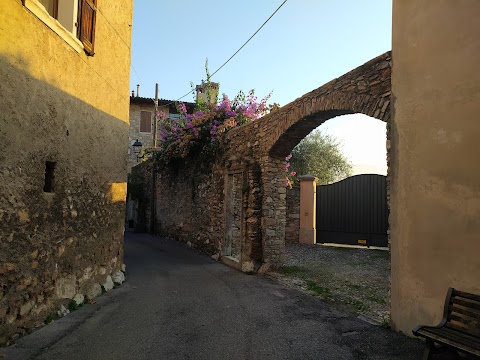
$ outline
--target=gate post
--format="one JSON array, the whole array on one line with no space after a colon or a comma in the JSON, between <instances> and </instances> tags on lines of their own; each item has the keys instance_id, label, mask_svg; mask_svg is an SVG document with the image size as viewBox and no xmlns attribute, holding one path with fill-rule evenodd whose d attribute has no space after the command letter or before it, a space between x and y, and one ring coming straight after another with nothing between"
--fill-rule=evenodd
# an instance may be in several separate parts
<instances>
[{"instance_id":1,"label":"gate post","mask_svg":"<svg viewBox=\"0 0 480 360\"><path fill-rule=\"evenodd\" d=\"M316 177L309 175L303 175L299 177L300 185L300 225L299 242L303 244L308 244L312 245L316 243Z\"/></svg>"}]
</instances>

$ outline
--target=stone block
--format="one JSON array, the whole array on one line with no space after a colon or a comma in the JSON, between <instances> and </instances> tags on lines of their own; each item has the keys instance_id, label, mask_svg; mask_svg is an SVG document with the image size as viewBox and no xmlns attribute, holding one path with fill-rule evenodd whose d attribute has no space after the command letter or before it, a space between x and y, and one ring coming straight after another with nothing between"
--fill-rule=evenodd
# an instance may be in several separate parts
<instances>
[{"instance_id":1,"label":"stone block","mask_svg":"<svg viewBox=\"0 0 480 360\"><path fill-rule=\"evenodd\" d=\"M20 311L20 316L22 316L22 317L28 314L31 310L33 306L33 303L34 302L30 301L21 306Z\"/></svg>"},{"instance_id":2,"label":"stone block","mask_svg":"<svg viewBox=\"0 0 480 360\"><path fill-rule=\"evenodd\" d=\"M92 284L86 293L86 295L89 299L93 299L102 294L102 289L100 284L96 283Z\"/></svg>"},{"instance_id":3,"label":"stone block","mask_svg":"<svg viewBox=\"0 0 480 360\"><path fill-rule=\"evenodd\" d=\"M103 285L102 285L105 290L105 291L109 291L113 289L114 285L112 278L110 275L108 275Z\"/></svg>"},{"instance_id":4,"label":"stone block","mask_svg":"<svg viewBox=\"0 0 480 360\"><path fill-rule=\"evenodd\" d=\"M122 271L118 271L112 275L112 280L114 284L122 284L125 280L125 276L123 272Z\"/></svg>"},{"instance_id":5,"label":"stone block","mask_svg":"<svg viewBox=\"0 0 480 360\"><path fill-rule=\"evenodd\" d=\"M80 294L76 294L73 299L77 305L79 305L83 304L85 298L84 295Z\"/></svg>"},{"instance_id":6,"label":"stone block","mask_svg":"<svg viewBox=\"0 0 480 360\"><path fill-rule=\"evenodd\" d=\"M271 267L272 266L268 263L263 263L260 267L258 271L259 274L264 274L270 271Z\"/></svg>"},{"instance_id":7,"label":"stone block","mask_svg":"<svg viewBox=\"0 0 480 360\"><path fill-rule=\"evenodd\" d=\"M56 297L61 299L63 298L70 299L74 297L76 293L76 276L74 275L70 275L62 278L58 278L55 283L55 291Z\"/></svg>"},{"instance_id":8,"label":"stone block","mask_svg":"<svg viewBox=\"0 0 480 360\"><path fill-rule=\"evenodd\" d=\"M249 273L254 272L255 268L255 265L253 261L245 261L247 262L243 262L241 268L242 272L246 272Z\"/></svg>"}]
</instances>

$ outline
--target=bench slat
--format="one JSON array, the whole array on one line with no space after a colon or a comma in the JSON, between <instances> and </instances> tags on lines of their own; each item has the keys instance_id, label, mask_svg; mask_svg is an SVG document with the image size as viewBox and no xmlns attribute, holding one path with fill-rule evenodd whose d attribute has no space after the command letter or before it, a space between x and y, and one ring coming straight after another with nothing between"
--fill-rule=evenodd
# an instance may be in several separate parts
<instances>
[{"instance_id":1,"label":"bench slat","mask_svg":"<svg viewBox=\"0 0 480 360\"><path fill-rule=\"evenodd\" d=\"M449 322L453 322L453 321L461 324L461 326L466 328L467 329L471 328L471 329L475 330L476 329L480 329L480 319L471 317L465 316L461 314L453 313L451 313L448 318Z\"/></svg>"},{"instance_id":2,"label":"bench slat","mask_svg":"<svg viewBox=\"0 0 480 360\"><path fill-rule=\"evenodd\" d=\"M480 296L473 294L456 290L449 287L445 302L443 319L439 326L435 327L425 326L416 327L413 331L414 335L421 336L436 343L451 347L463 352L478 356L480 357Z\"/></svg>"},{"instance_id":3,"label":"bench slat","mask_svg":"<svg viewBox=\"0 0 480 360\"><path fill-rule=\"evenodd\" d=\"M452 294L452 298L454 296L458 296L475 301L480 302L480 295L477 295L461 291L457 290L453 290Z\"/></svg>"},{"instance_id":4,"label":"bench slat","mask_svg":"<svg viewBox=\"0 0 480 360\"><path fill-rule=\"evenodd\" d=\"M468 316L472 318L476 318L476 319L480 318L480 311L478 311L471 309L462 308L450 305L448 308L448 312L451 313L453 312L462 314Z\"/></svg>"},{"instance_id":5,"label":"bench slat","mask_svg":"<svg viewBox=\"0 0 480 360\"><path fill-rule=\"evenodd\" d=\"M423 337L434 340L435 342L453 347L467 353L475 355L480 356L480 344L476 343L471 344L471 343L463 341L464 339L462 337L458 337L451 333L447 333L444 331L437 331L443 329L427 328L429 329L422 328L416 332Z\"/></svg>"},{"instance_id":6,"label":"bench slat","mask_svg":"<svg viewBox=\"0 0 480 360\"><path fill-rule=\"evenodd\" d=\"M473 336L466 334L457 332L448 328L437 328L432 331L441 334L445 336L449 336L456 339L460 342L465 342L469 344L471 344L472 347L480 349L480 339L474 336Z\"/></svg>"},{"instance_id":7,"label":"bench slat","mask_svg":"<svg viewBox=\"0 0 480 360\"><path fill-rule=\"evenodd\" d=\"M453 304L457 304L465 307L471 309L480 310L480 303L476 303L469 301L457 297L453 298L450 300L450 304L455 305Z\"/></svg>"},{"instance_id":8,"label":"bench slat","mask_svg":"<svg viewBox=\"0 0 480 360\"><path fill-rule=\"evenodd\" d=\"M450 322L445 324L445 327L449 328L456 331L460 332L467 335L471 335L475 337L480 337L480 329L476 329L472 327L470 328L460 326Z\"/></svg>"}]
</instances>

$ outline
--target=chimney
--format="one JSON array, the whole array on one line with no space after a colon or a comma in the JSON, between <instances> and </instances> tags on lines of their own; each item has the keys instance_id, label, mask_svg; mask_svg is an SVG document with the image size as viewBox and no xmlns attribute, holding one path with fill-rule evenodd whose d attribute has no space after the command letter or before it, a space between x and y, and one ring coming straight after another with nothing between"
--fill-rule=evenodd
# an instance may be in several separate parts
<instances>
[{"instance_id":1,"label":"chimney","mask_svg":"<svg viewBox=\"0 0 480 360\"><path fill-rule=\"evenodd\" d=\"M132 90L131 97L135 97L135 94L134 90Z\"/></svg>"},{"instance_id":2,"label":"chimney","mask_svg":"<svg viewBox=\"0 0 480 360\"><path fill-rule=\"evenodd\" d=\"M139 92L140 86L141 85L137 84L137 90L136 97L139 97Z\"/></svg>"}]
</instances>

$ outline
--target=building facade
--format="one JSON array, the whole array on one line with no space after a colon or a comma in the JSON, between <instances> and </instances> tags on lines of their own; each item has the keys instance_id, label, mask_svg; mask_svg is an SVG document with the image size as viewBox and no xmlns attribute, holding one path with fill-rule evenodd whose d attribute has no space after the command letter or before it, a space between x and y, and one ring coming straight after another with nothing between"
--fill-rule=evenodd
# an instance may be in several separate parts
<instances>
[{"instance_id":1,"label":"building facade","mask_svg":"<svg viewBox=\"0 0 480 360\"><path fill-rule=\"evenodd\" d=\"M435 325L442 319L445 296L449 287L480 294L480 169L478 163L480 128L478 117L480 110L480 74L477 70L480 59L479 0L447 1L393 0L392 75L392 96L395 100L390 128L390 179L391 313L392 327L410 335L413 327L420 324Z\"/></svg>"},{"instance_id":2,"label":"building facade","mask_svg":"<svg viewBox=\"0 0 480 360\"><path fill-rule=\"evenodd\" d=\"M154 137L156 132L158 138L158 127L155 133L154 128L155 99L136 96L130 96L130 107L129 116L130 120L129 137L129 144L127 166L128 173L130 173L132 167L138 164L141 160L136 153L133 145L137 140L142 144L141 148L144 149L154 148ZM158 102L158 111L163 113L169 117L179 117L175 102L171 100L159 99ZM195 104L188 102L184 102L188 113L193 113Z\"/></svg>"},{"instance_id":3,"label":"building facade","mask_svg":"<svg viewBox=\"0 0 480 360\"><path fill-rule=\"evenodd\" d=\"M3 0L0 9L0 140L3 146L0 159L0 343L6 343L16 334L41 324L74 299L77 303L94 297L111 288L114 281L122 281L124 215L127 176L126 161L129 122L128 107L131 32L133 1L97 0L67 0L61 1L37 0Z\"/></svg>"}]
</instances>

